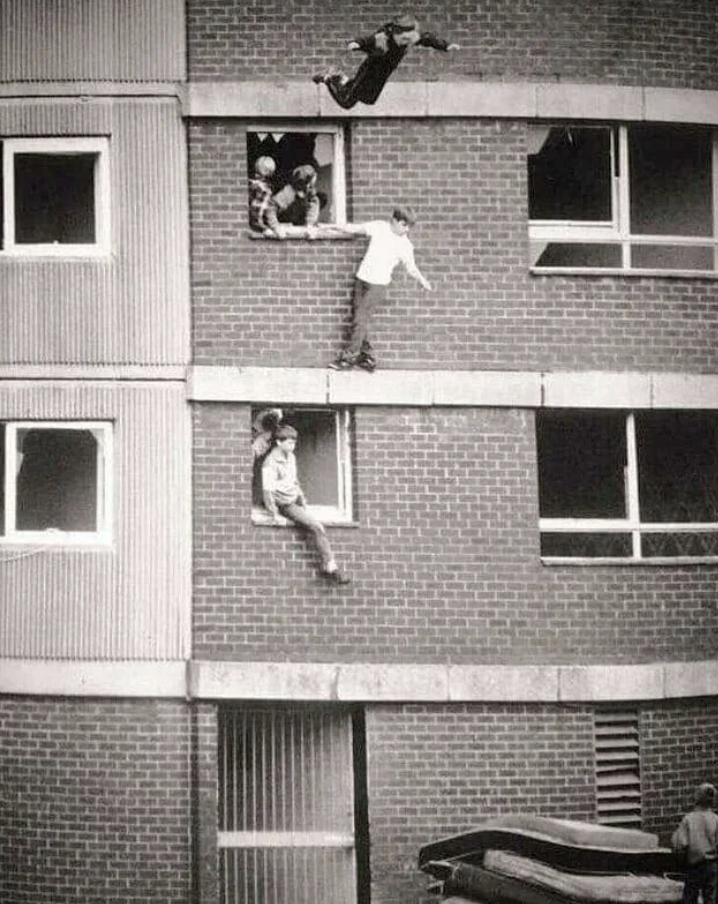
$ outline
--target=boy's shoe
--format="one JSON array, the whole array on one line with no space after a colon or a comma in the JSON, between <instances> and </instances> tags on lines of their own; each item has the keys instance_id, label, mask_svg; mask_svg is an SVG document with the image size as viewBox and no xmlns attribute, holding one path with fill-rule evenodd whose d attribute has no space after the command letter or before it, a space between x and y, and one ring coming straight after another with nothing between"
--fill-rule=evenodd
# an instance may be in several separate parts
<instances>
[{"instance_id":1,"label":"boy's shoe","mask_svg":"<svg viewBox=\"0 0 718 904\"><path fill-rule=\"evenodd\" d=\"M342 74L340 69L337 67L330 67L330 68L315 74L312 77L312 81L316 84L326 83L329 78Z\"/></svg>"},{"instance_id":2,"label":"boy's shoe","mask_svg":"<svg viewBox=\"0 0 718 904\"><path fill-rule=\"evenodd\" d=\"M326 72L320 72L322 73L317 73L312 76L312 81L316 84L321 84L325 82Z\"/></svg>"},{"instance_id":3,"label":"boy's shoe","mask_svg":"<svg viewBox=\"0 0 718 904\"><path fill-rule=\"evenodd\" d=\"M373 372L376 368L377 364L375 359L370 355L362 354L357 362L357 366L364 370L368 372Z\"/></svg>"},{"instance_id":4,"label":"boy's shoe","mask_svg":"<svg viewBox=\"0 0 718 904\"><path fill-rule=\"evenodd\" d=\"M329 369L338 370L348 370L353 368L358 362L350 360L346 358L340 357L328 365Z\"/></svg>"},{"instance_id":5,"label":"boy's shoe","mask_svg":"<svg viewBox=\"0 0 718 904\"><path fill-rule=\"evenodd\" d=\"M351 582L350 577L342 572L338 569L331 571L321 571L320 573L321 577L329 583L337 585L345 585Z\"/></svg>"}]
</instances>

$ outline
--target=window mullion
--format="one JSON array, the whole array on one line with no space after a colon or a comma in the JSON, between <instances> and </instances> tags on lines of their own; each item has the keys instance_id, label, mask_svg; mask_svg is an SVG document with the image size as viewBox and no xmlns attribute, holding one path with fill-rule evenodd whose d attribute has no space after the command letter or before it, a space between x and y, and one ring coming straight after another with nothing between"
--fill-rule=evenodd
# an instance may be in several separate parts
<instances>
[{"instance_id":1,"label":"window mullion","mask_svg":"<svg viewBox=\"0 0 718 904\"><path fill-rule=\"evenodd\" d=\"M627 126L619 126L617 131L618 145L615 151L618 155L617 200L617 211L618 231L621 243L622 268L631 269L631 248L628 240L630 233L630 194L629 171L628 133Z\"/></svg>"},{"instance_id":2,"label":"window mullion","mask_svg":"<svg viewBox=\"0 0 718 904\"><path fill-rule=\"evenodd\" d=\"M626 492L629 524L631 528L632 544L632 550L634 558L641 558L640 510L638 488L638 473L637 450L635 431L635 415L631 413L627 415L626 422L627 459L626 470Z\"/></svg>"},{"instance_id":3,"label":"window mullion","mask_svg":"<svg viewBox=\"0 0 718 904\"><path fill-rule=\"evenodd\" d=\"M17 477L19 468L17 450L17 426L8 423L5 428L5 533L5 538L15 534L17 504Z\"/></svg>"}]
</instances>

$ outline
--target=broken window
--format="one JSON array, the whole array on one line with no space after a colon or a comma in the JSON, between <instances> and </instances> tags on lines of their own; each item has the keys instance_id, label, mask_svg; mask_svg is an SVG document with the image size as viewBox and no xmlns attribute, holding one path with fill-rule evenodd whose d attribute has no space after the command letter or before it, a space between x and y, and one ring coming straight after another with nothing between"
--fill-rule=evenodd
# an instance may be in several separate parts
<instances>
[{"instance_id":1,"label":"broken window","mask_svg":"<svg viewBox=\"0 0 718 904\"><path fill-rule=\"evenodd\" d=\"M53 542L93 540L106 537L109 531L110 470L109 465L111 434L109 425L90 423L9 422L0 425L0 459L3 475L0 509L2 514L1 535L6 540Z\"/></svg>"},{"instance_id":2,"label":"broken window","mask_svg":"<svg viewBox=\"0 0 718 904\"><path fill-rule=\"evenodd\" d=\"M712 558L718 556L718 415L713 412L679 411L615 412L617 411L541 411L536 418L538 462L541 550L543 557L645 559L668 558Z\"/></svg>"},{"instance_id":3,"label":"broken window","mask_svg":"<svg viewBox=\"0 0 718 904\"><path fill-rule=\"evenodd\" d=\"M342 224L346 222L346 199L343 130L338 126L305 127L293 125L281 130L269 132L251 129L247 133L247 160L249 181L249 221L252 229L261 233L264 224L263 213L270 196L279 192L292 181L292 172L299 167L312 166L317 173L316 188L319 204L319 223ZM289 226L302 226L290 209L281 215ZM300 229L293 234L304 235ZM260 178L266 187L259 183Z\"/></svg>"},{"instance_id":4,"label":"broken window","mask_svg":"<svg viewBox=\"0 0 718 904\"><path fill-rule=\"evenodd\" d=\"M109 224L107 158L107 143L105 139L6 139L2 144L2 246L5 251L24 254L61 255L102 253L107 250Z\"/></svg>"},{"instance_id":5,"label":"broken window","mask_svg":"<svg viewBox=\"0 0 718 904\"><path fill-rule=\"evenodd\" d=\"M667 124L638 124L629 126L545 125L530 126L528 134L528 199L531 266L538 270L561 269L669 270L687 272L715 272L718 259L718 244L715 233L714 146L718 147L713 130L707 127Z\"/></svg>"},{"instance_id":6,"label":"broken window","mask_svg":"<svg viewBox=\"0 0 718 904\"><path fill-rule=\"evenodd\" d=\"M282 423L293 426L299 434L295 450L298 478L307 499L308 508L319 520L330 523L339 523L352 521L352 496L350 438L351 420L349 412L344 410L297 408L282 409ZM264 521L268 513L263 506L261 482L262 456L254 462L253 495L253 514L256 521ZM262 408L256 408L252 413L253 423Z\"/></svg>"}]
</instances>

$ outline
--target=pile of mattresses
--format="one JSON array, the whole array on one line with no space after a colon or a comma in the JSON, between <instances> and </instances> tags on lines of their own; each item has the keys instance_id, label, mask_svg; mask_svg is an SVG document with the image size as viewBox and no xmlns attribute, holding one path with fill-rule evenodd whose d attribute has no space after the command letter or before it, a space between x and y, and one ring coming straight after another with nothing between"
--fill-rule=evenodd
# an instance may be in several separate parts
<instances>
[{"instance_id":1,"label":"pile of mattresses","mask_svg":"<svg viewBox=\"0 0 718 904\"><path fill-rule=\"evenodd\" d=\"M590 904L680 904L683 884L679 866L671 849L659 847L657 836L637 830L616 828L584 822L531 815L515 815L488 821L468 832L436 841L421 847L419 854L419 868L434 878L432 889L442 895L444 904Z\"/></svg>"}]
</instances>

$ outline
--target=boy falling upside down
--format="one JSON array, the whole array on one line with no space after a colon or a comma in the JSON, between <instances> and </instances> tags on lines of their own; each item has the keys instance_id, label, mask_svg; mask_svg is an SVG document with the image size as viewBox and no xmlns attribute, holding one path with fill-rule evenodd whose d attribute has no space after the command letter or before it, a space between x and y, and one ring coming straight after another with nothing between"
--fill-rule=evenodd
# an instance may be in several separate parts
<instances>
[{"instance_id":1,"label":"boy falling upside down","mask_svg":"<svg viewBox=\"0 0 718 904\"><path fill-rule=\"evenodd\" d=\"M375 370L376 365L369 338L369 332L376 306L384 301L396 265L402 263L408 274L422 285L424 289L431 290L431 285L415 264L413 244L408 237L409 228L416 222L413 214L406 208L396 206L389 221L378 220L340 226L332 225L331 230L348 234L369 236L369 244L355 275L353 298L353 322L350 337L344 349L330 367L334 369L348 369L358 366L369 371Z\"/></svg>"},{"instance_id":2,"label":"boy falling upside down","mask_svg":"<svg viewBox=\"0 0 718 904\"><path fill-rule=\"evenodd\" d=\"M353 40L346 45L349 50L362 50L367 56L351 78L335 67L315 75L312 80L318 84L324 83L335 101L343 108L349 109L357 103L372 104L377 101L386 83L405 55L410 46L427 47L442 51L459 50L459 44L450 43L428 32L422 32L416 18L411 15L402 15L385 24L370 36Z\"/></svg>"}]
</instances>

